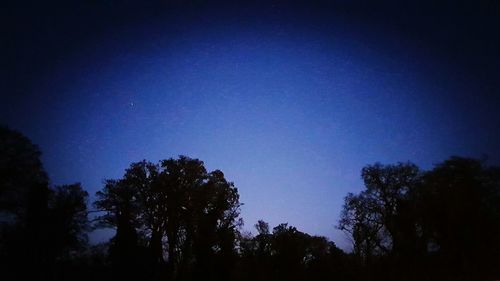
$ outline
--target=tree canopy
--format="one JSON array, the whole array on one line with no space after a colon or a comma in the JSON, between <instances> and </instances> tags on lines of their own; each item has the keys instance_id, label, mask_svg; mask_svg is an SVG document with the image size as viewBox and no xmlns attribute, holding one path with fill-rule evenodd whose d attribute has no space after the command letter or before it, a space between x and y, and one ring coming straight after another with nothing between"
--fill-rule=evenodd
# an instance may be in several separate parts
<instances>
[{"instance_id":1,"label":"tree canopy","mask_svg":"<svg viewBox=\"0 0 500 281\"><path fill-rule=\"evenodd\" d=\"M473 280L477 278L493 278L498 275L500 224L500 170L496 167L486 166L483 161L468 158L452 157L429 171L419 171L415 164L407 163L400 163L396 165L369 165L362 169L362 176L366 188L358 194L347 194L338 227L352 237L354 253L366 267L368 272L376 272L381 265L386 268L386 272L379 272L379 278L422 280L426 278L446 280Z\"/></svg>"},{"instance_id":2,"label":"tree canopy","mask_svg":"<svg viewBox=\"0 0 500 281\"><path fill-rule=\"evenodd\" d=\"M426 172L410 162L383 165L378 163L362 167L361 176L365 188L357 194L347 193L337 226L352 240L352 253L346 253L326 237L310 235L287 223L271 227L263 219L254 224L256 235L244 230L240 210L242 205L237 187L219 170L207 171L203 161L185 156L167 159L154 163L144 160L130 164L121 178L104 180L102 187L95 195L95 200L89 205L87 191L79 183L51 186L42 165L38 148L27 138L18 132L2 127L0 132L0 267L2 280L213 280L492 280L500 276L500 168L487 165L484 160L458 157L451 157ZM88 244L89 231L100 228L111 228L116 231L110 241L95 245Z\"/></svg>"},{"instance_id":3,"label":"tree canopy","mask_svg":"<svg viewBox=\"0 0 500 281\"><path fill-rule=\"evenodd\" d=\"M4 280L30 280L34 278L40 280L51 280L54 274L52 268L70 259L72 255L85 249L89 227L87 216L87 199L88 195L78 183L69 185L50 187L47 174L43 168L40 158L41 154L36 145L20 133L4 127L0 127L0 215L1 219L0 230L0 269L3 273Z\"/></svg>"},{"instance_id":4,"label":"tree canopy","mask_svg":"<svg viewBox=\"0 0 500 281\"><path fill-rule=\"evenodd\" d=\"M167 274L173 278L194 273L193 268L208 268L215 258L229 257L234 254L235 241L241 221L239 217L239 196L234 184L226 180L223 173L218 170L207 172L202 161L184 156L163 160L156 164L145 161L134 163L126 170L122 180L106 180L103 190L96 193L98 199L93 205L105 213L98 218L99 226L114 226L117 232L112 248L119 252L117 256L121 259L133 254L142 240L143 246L149 249L149 257L155 265L154 274Z\"/></svg>"}]
</instances>

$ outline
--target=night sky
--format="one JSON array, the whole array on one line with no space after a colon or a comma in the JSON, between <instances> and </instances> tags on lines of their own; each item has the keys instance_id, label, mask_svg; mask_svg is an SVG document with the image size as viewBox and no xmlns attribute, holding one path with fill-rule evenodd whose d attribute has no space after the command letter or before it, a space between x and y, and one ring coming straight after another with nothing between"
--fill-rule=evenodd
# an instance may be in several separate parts
<instances>
[{"instance_id":1,"label":"night sky","mask_svg":"<svg viewBox=\"0 0 500 281\"><path fill-rule=\"evenodd\" d=\"M245 229L250 230L259 218L273 226L285 221L305 232L328 236L341 247L346 247L345 237L335 229L345 194L363 189L359 171L367 164L412 161L425 170L453 155L487 158L489 163L500 164L500 97L500 8L494 1L399 2L385 1L374 4L346 0L323 2L254 1L245 3L190 1L59 1L13 3L5 9L2 55L0 122L27 135L43 152L43 162L53 185L80 182L92 194L101 189L104 178L119 178L130 163L144 159L152 161L184 155L203 160L208 170L221 169L239 190ZM107 235L102 234L92 236L96 241Z\"/></svg>"}]
</instances>

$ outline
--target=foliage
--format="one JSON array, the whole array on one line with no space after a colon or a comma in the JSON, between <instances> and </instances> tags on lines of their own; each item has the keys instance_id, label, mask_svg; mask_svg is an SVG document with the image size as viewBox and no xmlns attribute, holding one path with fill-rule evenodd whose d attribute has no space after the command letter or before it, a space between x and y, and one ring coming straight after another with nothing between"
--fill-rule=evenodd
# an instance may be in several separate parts
<instances>
[{"instance_id":1,"label":"foliage","mask_svg":"<svg viewBox=\"0 0 500 281\"><path fill-rule=\"evenodd\" d=\"M98 199L93 205L105 213L98 218L98 227L113 226L118 230L113 244L115 249L137 248L138 242L137 235L142 234L149 251L149 257L156 266L153 275L165 274L164 268L168 268L168 274L172 277L186 278L192 274L197 274L193 267L209 269L216 258L226 259L235 254L235 241L241 221L239 217L239 195L233 183L227 181L221 171L207 172L202 161L183 156L176 159L161 160L158 165L145 161L134 163L127 169L122 180L107 180L103 190L96 194ZM129 237L127 241L121 236ZM127 256L122 254L120 258Z\"/></svg>"},{"instance_id":2,"label":"foliage","mask_svg":"<svg viewBox=\"0 0 500 281\"><path fill-rule=\"evenodd\" d=\"M41 154L38 149L28 138L17 132L0 126L0 215L2 219L0 226L0 268L6 281L11 279L20 280L50 280L58 270L54 269L61 264L75 258L86 247L88 226L87 213L87 192L78 184L49 187L47 175L43 168L40 158ZM25 266L28 270L23 270Z\"/></svg>"},{"instance_id":3,"label":"foliage","mask_svg":"<svg viewBox=\"0 0 500 281\"><path fill-rule=\"evenodd\" d=\"M420 173L416 166L410 163L393 165L374 164L363 168L362 173L366 189L356 195L348 193L338 226L352 237L354 253L363 264L368 276L378 279L411 280L431 279L436 280L472 280L493 278L499 274L497 263L500 259L499 240L500 234L500 170L495 167L488 167L480 160L456 157L452 157L429 171ZM376 270L381 268L385 268L384 273Z\"/></svg>"},{"instance_id":4,"label":"foliage","mask_svg":"<svg viewBox=\"0 0 500 281\"><path fill-rule=\"evenodd\" d=\"M87 236L91 228L87 216L88 194L79 183L51 187L42 165L38 148L21 134L6 128L0 128L0 268L3 280L215 280L492 280L500 277L500 168L486 165L482 160L452 157L426 172L409 162L390 165L375 164L364 167L360 173L366 188L357 194L348 193L337 226L352 239L353 253L346 254L325 237L309 235L284 222L272 228L262 219L255 224L256 235L241 231L240 202L238 190L220 170L207 171L202 161L183 156L152 163L145 160L131 164L120 179L105 180L92 205L97 213L92 228L115 228L116 234L110 241L97 245L88 245Z\"/></svg>"}]
</instances>

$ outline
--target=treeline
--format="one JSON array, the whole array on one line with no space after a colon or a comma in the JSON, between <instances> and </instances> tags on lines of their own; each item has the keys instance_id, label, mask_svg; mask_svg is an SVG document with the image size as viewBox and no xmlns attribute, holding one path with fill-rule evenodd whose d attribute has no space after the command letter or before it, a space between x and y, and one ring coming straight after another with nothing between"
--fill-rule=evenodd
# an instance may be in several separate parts
<instances>
[{"instance_id":1,"label":"treeline","mask_svg":"<svg viewBox=\"0 0 500 281\"><path fill-rule=\"evenodd\" d=\"M375 164L364 167L361 174L366 188L358 194L347 194L338 227L343 230L353 239L353 253L361 269L361 279L390 280L498 280L500 276L500 168L484 166L484 161L466 158L453 157L435 166L432 171L422 171L413 163L401 163L394 165Z\"/></svg>"},{"instance_id":2,"label":"treeline","mask_svg":"<svg viewBox=\"0 0 500 281\"><path fill-rule=\"evenodd\" d=\"M87 192L78 184L51 186L42 166L39 149L21 134L6 128L0 128L0 279L5 280L492 280L500 278L500 168L486 166L481 160L454 157L438 165L431 171L422 171L409 162L392 165L371 164L361 170L366 189L358 194L347 194L338 226L353 240L353 252L345 253L325 237L312 236L284 223L272 228L262 220L255 224L256 235L243 231L238 190L219 170L207 171L202 161L183 156L152 163L145 160L131 164L120 179L105 180L102 189L96 193L94 202L89 205ZM114 228L115 234L109 242L89 246L88 233L98 228Z\"/></svg>"}]
</instances>

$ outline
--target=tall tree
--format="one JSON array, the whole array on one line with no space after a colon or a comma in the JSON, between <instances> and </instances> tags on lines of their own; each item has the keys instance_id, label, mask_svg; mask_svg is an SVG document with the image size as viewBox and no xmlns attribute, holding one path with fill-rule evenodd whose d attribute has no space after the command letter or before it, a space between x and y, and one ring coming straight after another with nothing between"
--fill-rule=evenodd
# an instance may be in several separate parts
<instances>
[{"instance_id":1,"label":"tall tree","mask_svg":"<svg viewBox=\"0 0 500 281\"><path fill-rule=\"evenodd\" d=\"M48 207L49 195L48 178L40 159L41 153L37 147L27 137L16 131L0 126L0 218L2 222L0 230L1 240L0 244L1 270L22 275L39 273L43 275L47 266L48 258L47 252L49 247L47 242L48 236L45 226L48 216ZM16 268L22 265L31 266L35 271L23 271ZM41 275L36 277L42 279Z\"/></svg>"},{"instance_id":2,"label":"tall tree","mask_svg":"<svg viewBox=\"0 0 500 281\"><path fill-rule=\"evenodd\" d=\"M355 249L360 254L368 256L376 252L385 253L399 254L405 251L411 235L410 233L415 233L411 209L410 195L419 183L420 175L418 167L411 163L399 163L395 165L382 165L378 163L363 168L361 173L366 189L358 195L350 194L346 197L344 207L339 224L339 228L348 232L353 236Z\"/></svg>"},{"instance_id":3,"label":"tall tree","mask_svg":"<svg viewBox=\"0 0 500 281\"><path fill-rule=\"evenodd\" d=\"M163 240L167 219L165 215L166 203L161 193L158 182L159 174L159 166L144 160L140 162L132 163L128 169L126 169L122 182L127 190L133 190L137 206L137 214L139 223L149 237L149 247L151 255L155 264L160 264L164 262L163 255Z\"/></svg>"},{"instance_id":4,"label":"tall tree","mask_svg":"<svg viewBox=\"0 0 500 281\"><path fill-rule=\"evenodd\" d=\"M161 160L159 166L146 161L132 163L121 180L109 180L102 191L98 191L95 206L106 213L98 219L103 225L116 227L117 233L113 244L116 249L127 249L131 245L137 245L137 233L143 234L149 246L151 255L155 264L160 265L165 264L164 257L167 257L167 264L172 278L186 278L198 272L205 272L205 278L215 265L230 265L235 257L235 242L241 222L238 218L240 205L238 192L233 183L227 181L221 171L207 172L202 161L181 155L178 159ZM163 249L166 242L166 251Z\"/></svg>"},{"instance_id":5,"label":"tall tree","mask_svg":"<svg viewBox=\"0 0 500 281\"><path fill-rule=\"evenodd\" d=\"M166 232L168 247L169 268L172 276L177 276L179 264L181 267L181 274L189 271L193 262L192 247L195 223L194 218L194 193L205 181L207 172L202 161L184 156L180 156L179 159L169 159L161 161L161 170L159 182L159 191L164 199L166 208L164 209L166 220Z\"/></svg>"},{"instance_id":6,"label":"tall tree","mask_svg":"<svg viewBox=\"0 0 500 281\"><path fill-rule=\"evenodd\" d=\"M416 260L417 254L421 249L423 244L418 234L415 213L415 205L412 199L412 194L419 185L421 178L421 174L417 166L411 163L400 163L393 165L384 165L378 163L366 166L362 170L361 175L365 185L365 189L357 195L350 194L346 197L338 227L351 235L355 252L367 269L379 272L385 278L397 278L399 272L407 271L412 277L417 267ZM391 262L385 264L385 269L378 263L383 259Z\"/></svg>"},{"instance_id":7,"label":"tall tree","mask_svg":"<svg viewBox=\"0 0 500 281\"><path fill-rule=\"evenodd\" d=\"M352 239L355 254L360 258L362 263L370 263L373 256L382 254L388 252L387 246L386 235L382 221L379 214L376 210L378 207L372 197L366 196L366 192L362 192L361 194L357 195L350 193L345 197L345 201L339 222L339 229L347 233Z\"/></svg>"},{"instance_id":8,"label":"tall tree","mask_svg":"<svg viewBox=\"0 0 500 281\"><path fill-rule=\"evenodd\" d=\"M49 188L47 176L43 168L40 158L41 154L36 145L32 144L30 140L18 132L0 126L0 216L2 220L0 227L0 265L6 279L13 278L21 279L52 280L58 268L55 264L61 261L67 261L79 251L83 251L87 238L86 233L88 229L87 210L87 193L82 188L80 184L74 184Z\"/></svg>"},{"instance_id":9,"label":"tall tree","mask_svg":"<svg viewBox=\"0 0 500 281\"><path fill-rule=\"evenodd\" d=\"M304 278L305 268L305 264L309 239L309 235L306 234L299 231L294 227L290 226L286 223L283 223L273 228L271 248L272 249L273 261L275 268L275 278L279 280L301 280Z\"/></svg>"},{"instance_id":10,"label":"tall tree","mask_svg":"<svg viewBox=\"0 0 500 281\"><path fill-rule=\"evenodd\" d=\"M87 232L89 229L89 224L87 216L87 203L88 193L83 189L79 183L74 184L58 186L52 189L49 204L49 213L48 226L50 234L50 243L52 252L54 257L59 259L70 258L71 255L83 250L87 243Z\"/></svg>"},{"instance_id":11,"label":"tall tree","mask_svg":"<svg viewBox=\"0 0 500 281\"><path fill-rule=\"evenodd\" d=\"M431 257L434 262L434 271L438 272L443 276L450 276L467 280L486 280L494 278L500 274L498 263L500 256L500 168L487 166L483 161L468 158L452 157L425 174L422 186L419 192L415 195L419 212L418 215L422 231L427 236Z\"/></svg>"},{"instance_id":12,"label":"tall tree","mask_svg":"<svg viewBox=\"0 0 500 281\"><path fill-rule=\"evenodd\" d=\"M0 212L6 212L13 215L24 223L31 219L30 216L37 216L40 212L41 205L47 204L48 192L48 178L40 159L41 153L36 145L33 144L27 137L16 131L0 126Z\"/></svg>"},{"instance_id":13,"label":"tall tree","mask_svg":"<svg viewBox=\"0 0 500 281\"><path fill-rule=\"evenodd\" d=\"M137 190L127 185L121 180L106 180L103 190L96 193L97 200L94 203L94 208L105 213L97 218L98 223L97 227L111 227L116 229L116 234L110 247L110 252L111 260L118 270L126 272L134 266L137 258L138 242L139 214L139 207L137 199Z\"/></svg>"},{"instance_id":14,"label":"tall tree","mask_svg":"<svg viewBox=\"0 0 500 281\"><path fill-rule=\"evenodd\" d=\"M497 269L500 258L500 186L500 168L486 166L483 161L468 158L452 157L428 172L420 172L413 164L382 165L378 164L365 167L361 172L367 188L358 195L350 194L346 197L344 207L339 224L340 228L350 233L354 241L355 253L365 258L375 256L378 263L371 268L364 266L372 273L379 271L376 278L414 280L427 279L488 280L500 273Z\"/></svg>"},{"instance_id":15,"label":"tall tree","mask_svg":"<svg viewBox=\"0 0 500 281\"><path fill-rule=\"evenodd\" d=\"M362 175L366 188L365 196L372 200L376 205L372 211L376 213L380 222L388 233L391 241L391 251L395 254L400 254L405 251L407 251L408 243L412 243L412 237L408 237L416 231L410 228L415 225L412 220L409 200L409 196L416 187L420 179L420 175L418 167L411 163L399 163L395 165L380 165L379 163L362 168Z\"/></svg>"}]
</instances>

